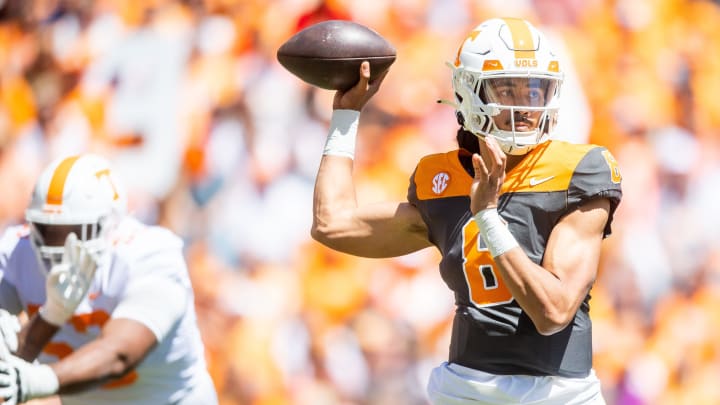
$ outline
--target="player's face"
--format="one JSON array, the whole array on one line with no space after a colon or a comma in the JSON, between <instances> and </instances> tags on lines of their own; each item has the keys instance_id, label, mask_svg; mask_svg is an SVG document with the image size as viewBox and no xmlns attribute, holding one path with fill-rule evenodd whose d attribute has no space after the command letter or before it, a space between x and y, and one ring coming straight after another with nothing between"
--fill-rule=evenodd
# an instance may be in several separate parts
<instances>
[{"instance_id":1,"label":"player's face","mask_svg":"<svg viewBox=\"0 0 720 405\"><path fill-rule=\"evenodd\" d=\"M554 88L550 89L554 82L548 80L533 78L498 78L485 80L485 97L489 103L494 103L502 107L515 107L511 108L502 108L499 115L494 117L495 124L499 130L512 131L514 121L514 130L522 132L535 130L538 126L543 112L538 110L525 109L521 107L545 107L548 101L545 95L554 93Z\"/></svg>"},{"instance_id":2,"label":"player's face","mask_svg":"<svg viewBox=\"0 0 720 405\"><path fill-rule=\"evenodd\" d=\"M33 244L39 260L47 273L54 265L61 262L65 250L64 247L67 236L73 232L81 243L88 243L92 244L99 232L100 228L99 224L46 224L30 222ZM97 243L95 243L94 247L90 245L89 249L96 249Z\"/></svg>"},{"instance_id":3,"label":"player's face","mask_svg":"<svg viewBox=\"0 0 720 405\"><path fill-rule=\"evenodd\" d=\"M82 237L87 230L88 225L52 225L33 223L31 225L36 236L42 243L44 246L57 247L63 247L67 237L71 232L75 233L78 238Z\"/></svg>"},{"instance_id":4,"label":"player's face","mask_svg":"<svg viewBox=\"0 0 720 405\"><path fill-rule=\"evenodd\" d=\"M534 130L538 127L542 112L536 111L518 111L512 112L509 110L502 110L501 113L493 118L498 129L506 131L528 132ZM513 127L513 120L514 122L514 130Z\"/></svg>"}]
</instances>

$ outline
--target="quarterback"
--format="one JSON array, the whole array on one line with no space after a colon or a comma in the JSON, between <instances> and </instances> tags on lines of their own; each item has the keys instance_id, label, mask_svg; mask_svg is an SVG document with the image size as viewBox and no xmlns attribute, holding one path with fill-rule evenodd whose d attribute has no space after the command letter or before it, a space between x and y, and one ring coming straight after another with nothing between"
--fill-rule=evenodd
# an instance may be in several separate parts
<instances>
[{"instance_id":1,"label":"quarterback","mask_svg":"<svg viewBox=\"0 0 720 405\"><path fill-rule=\"evenodd\" d=\"M427 389L432 404L604 404L599 381L592 368L591 321L589 317L590 291L596 277L602 242L610 233L613 215L621 199L621 175L615 158L603 146L571 144L551 139L558 115L558 102L563 79L562 66L544 35L526 20L499 17L479 24L460 45L452 69L453 105L460 127L456 135L460 149L421 158L410 178L406 201L357 206L352 170L360 111L378 90L385 76L370 82L369 63L360 65L360 80L352 89L335 93L330 130L316 180L312 234L316 240L333 249L364 257L393 257L433 246L442 253L438 271L454 295L456 307L448 359L432 371Z\"/></svg>"},{"instance_id":2,"label":"quarterback","mask_svg":"<svg viewBox=\"0 0 720 405\"><path fill-rule=\"evenodd\" d=\"M121 186L113 176L106 160L96 155L88 154L61 158L51 163L38 178L26 215L27 224L8 228L0 240L0 327L4 344L0 344L0 403L13 404L58 394L63 404L217 404L217 397L205 364L203 343L196 323L193 295L179 237L164 228L144 225L126 213L126 198ZM8 319L24 310L30 319L16 336L17 324Z\"/></svg>"}]
</instances>

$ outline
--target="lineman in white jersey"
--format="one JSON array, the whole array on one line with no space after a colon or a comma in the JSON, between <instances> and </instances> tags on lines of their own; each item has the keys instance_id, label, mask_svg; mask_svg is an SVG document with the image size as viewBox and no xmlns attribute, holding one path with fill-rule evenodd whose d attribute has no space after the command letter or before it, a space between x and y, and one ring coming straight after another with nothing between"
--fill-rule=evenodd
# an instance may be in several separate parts
<instances>
[{"instance_id":1,"label":"lineman in white jersey","mask_svg":"<svg viewBox=\"0 0 720 405\"><path fill-rule=\"evenodd\" d=\"M8 312L0 315L0 332L6 344L0 344L0 399L5 404L21 403L36 398L60 395L63 404L217 404L217 397L204 360L204 348L195 318L193 293L182 251L182 241L170 231L157 226L148 226L125 214L124 195L112 175L106 160L96 155L81 155L56 160L41 174L26 213L27 224L7 229L0 241L0 308ZM25 310L30 318L17 336L9 314L17 314Z\"/></svg>"}]
</instances>

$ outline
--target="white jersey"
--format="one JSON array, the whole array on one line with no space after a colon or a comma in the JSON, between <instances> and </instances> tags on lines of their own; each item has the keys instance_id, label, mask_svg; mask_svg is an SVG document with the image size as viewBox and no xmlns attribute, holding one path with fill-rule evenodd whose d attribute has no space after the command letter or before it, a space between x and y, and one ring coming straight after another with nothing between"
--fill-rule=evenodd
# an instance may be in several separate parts
<instances>
[{"instance_id":1,"label":"white jersey","mask_svg":"<svg viewBox=\"0 0 720 405\"><path fill-rule=\"evenodd\" d=\"M52 363L66 356L97 337L105 323L112 318L130 318L142 323L155 333L159 341L137 368L121 379L112 381L101 387L76 394L62 396L62 404L167 404L184 403L190 398L199 403L214 403L216 399L204 358L204 346L197 326L192 289L182 251L182 240L164 228L146 225L127 217L110 236L112 253L99 265L87 296L79 306L74 315L58 332L46 346L38 359L41 363ZM25 225L8 228L0 241L0 306L14 313L24 310L33 315L45 301L45 272L39 263L29 238L29 230ZM123 301L128 285L148 280L177 283L186 289L185 311L176 323L160 336L152 317ZM157 292L162 297L163 292L160 286Z\"/></svg>"}]
</instances>

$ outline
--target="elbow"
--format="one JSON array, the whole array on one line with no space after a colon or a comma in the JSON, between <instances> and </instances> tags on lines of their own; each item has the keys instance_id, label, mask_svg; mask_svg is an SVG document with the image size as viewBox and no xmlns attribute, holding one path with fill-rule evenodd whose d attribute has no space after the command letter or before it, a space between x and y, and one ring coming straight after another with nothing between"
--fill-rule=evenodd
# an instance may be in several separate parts
<instances>
[{"instance_id":1,"label":"elbow","mask_svg":"<svg viewBox=\"0 0 720 405\"><path fill-rule=\"evenodd\" d=\"M565 329L574 319L574 314L570 314L562 311L546 311L540 319L534 321L538 333L544 336L549 336L557 333Z\"/></svg>"},{"instance_id":2,"label":"elbow","mask_svg":"<svg viewBox=\"0 0 720 405\"><path fill-rule=\"evenodd\" d=\"M342 228L338 227L338 223L329 221L328 220L322 221L316 219L313 222L310 234L313 239L323 245L330 248L335 248L338 241L342 239L344 235Z\"/></svg>"},{"instance_id":3,"label":"elbow","mask_svg":"<svg viewBox=\"0 0 720 405\"><path fill-rule=\"evenodd\" d=\"M118 342L117 344L108 344L107 347L108 352L106 357L109 361L107 367L105 376L110 379L114 379L123 377L134 370L144 357L144 355L137 354L133 354L133 351Z\"/></svg>"},{"instance_id":4,"label":"elbow","mask_svg":"<svg viewBox=\"0 0 720 405\"><path fill-rule=\"evenodd\" d=\"M568 325L566 324L547 324L540 326L536 326L537 330L540 335L546 336L550 336L555 334L563 330Z\"/></svg>"},{"instance_id":5,"label":"elbow","mask_svg":"<svg viewBox=\"0 0 720 405\"><path fill-rule=\"evenodd\" d=\"M136 365L136 362L131 361L130 357L118 351L114 357L114 359L110 367L110 373L109 378L114 379L123 377L134 369Z\"/></svg>"},{"instance_id":6,"label":"elbow","mask_svg":"<svg viewBox=\"0 0 720 405\"><path fill-rule=\"evenodd\" d=\"M322 244L327 246L330 239L330 233L328 227L320 225L316 222L314 222L311 229L310 234L312 238L316 241Z\"/></svg>"}]
</instances>

